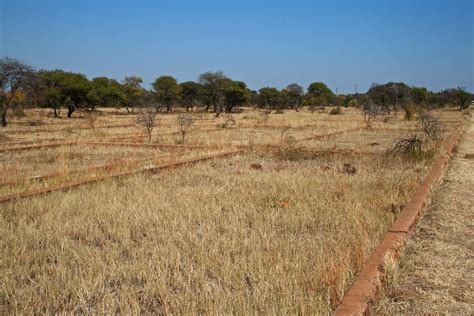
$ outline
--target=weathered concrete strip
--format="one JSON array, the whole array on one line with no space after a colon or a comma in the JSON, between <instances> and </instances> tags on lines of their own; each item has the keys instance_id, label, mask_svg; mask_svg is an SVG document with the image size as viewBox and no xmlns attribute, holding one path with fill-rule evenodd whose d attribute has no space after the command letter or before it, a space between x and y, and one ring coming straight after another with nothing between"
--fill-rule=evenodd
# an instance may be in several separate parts
<instances>
[{"instance_id":1,"label":"weathered concrete strip","mask_svg":"<svg viewBox=\"0 0 474 316\"><path fill-rule=\"evenodd\" d=\"M364 315L368 312L369 304L376 296L380 288L383 274L384 261L386 257L397 259L405 244L409 233L415 226L421 214L432 188L436 183L442 172L445 165L449 159L453 150L458 143L462 134L460 129L453 138L445 146L444 151L438 159L412 198L403 209L378 247L366 263L349 290L335 311L335 315Z\"/></svg>"},{"instance_id":2,"label":"weathered concrete strip","mask_svg":"<svg viewBox=\"0 0 474 316\"><path fill-rule=\"evenodd\" d=\"M237 149L204 156L164 163L148 167L138 168L133 170L125 171L107 175L94 177L84 180L71 181L55 186L11 194L0 197L0 203L12 201L18 199L56 191L60 191L74 188L88 184L90 184L109 179L128 176L133 174L156 171L160 169L172 168L215 158L219 158L240 153L245 150Z\"/></svg>"}]
</instances>

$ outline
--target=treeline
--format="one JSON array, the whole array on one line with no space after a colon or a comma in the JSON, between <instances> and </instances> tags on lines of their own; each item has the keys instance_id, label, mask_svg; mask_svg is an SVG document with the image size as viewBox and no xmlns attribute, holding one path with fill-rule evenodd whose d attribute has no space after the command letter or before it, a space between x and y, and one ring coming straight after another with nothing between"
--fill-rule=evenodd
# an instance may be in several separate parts
<instances>
[{"instance_id":1,"label":"treeline","mask_svg":"<svg viewBox=\"0 0 474 316\"><path fill-rule=\"evenodd\" d=\"M306 90L295 82L280 90L273 87L264 87L257 91L249 89L244 82L230 79L222 72L207 72L200 75L197 80L179 83L171 76L161 76L154 81L150 90L144 88L142 78L138 76L128 76L120 81L105 77L98 77L90 80L83 74L58 70L37 70L15 59L7 57L0 59L0 114L2 118L2 126L7 126L7 110L19 107L44 107L52 109L56 117L60 116L61 109L66 109L68 118L77 110L93 111L98 107L124 107L130 114L138 107L152 107L159 111L171 112L175 107L183 107L187 111L199 108L205 111L212 111L218 116L223 112L229 113L242 106L251 106L273 110L292 109L296 111L305 106L312 110L319 107L331 106L360 107L375 104L388 113L402 109L408 116L421 108L432 108L448 105L463 109L468 107L473 96L462 88L450 89L439 92L432 92L422 87L411 87L403 83L389 83L381 85L373 84L367 93L337 95L322 82L311 83Z\"/></svg>"}]
</instances>

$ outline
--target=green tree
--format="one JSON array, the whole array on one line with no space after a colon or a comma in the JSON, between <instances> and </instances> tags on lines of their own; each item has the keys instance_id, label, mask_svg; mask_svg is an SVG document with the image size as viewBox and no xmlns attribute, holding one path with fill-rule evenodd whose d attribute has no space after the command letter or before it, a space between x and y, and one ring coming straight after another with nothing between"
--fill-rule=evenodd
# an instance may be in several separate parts
<instances>
[{"instance_id":1,"label":"green tree","mask_svg":"<svg viewBox=\"0 0 474 316\"><path fill-rule=\"evenodd\" d=\"M202 96L205 92L201 84L193 81L188 81L180 84L180 98L187 112L191 107L191 110L201 102Z\"/></svg>"},{"instance_id":2,"label":"green tree","mask_svg":"<svg viewBox=\"0 0 474 316\"><path fill-rule=\"evenodd\" d=\"M469 106L472 99L470 93L465 91L465 89L461 87L459 87L455 89L447 89L441 92L439 99L442 104L446 104L455 106L456 108L460 110L467 109Z\"/></svg>"},{"instance_id":3,"label":"green tree","mask_svg":"<svg viewBox=\"0 0 474 316\"><path fill-rule=\"evenodd\" d=\"M281 93L285 95L286 103L289 107L297 111L298 113L298 108L302 105L304 93L304 91L302 87L295 83L291 83L293 84L288 85L284 91Z\"/></svg>"},{"instance_id":4,"label":"green tree","mask_svg":"<svg viewBox=\"0 0 474 316\"><path fill-rule=\"evenodd\" d=\"M59 85L59 79L60 71L55 70L51 71L41 70L38 72L38 76L42 78L44 84L43 93L43 106L52 109L55 117L59 117L60 113L60 109L63 104L65 104L65 97Z\"/></svg>"},{"instance_id":5,"label":"green tree","mask_svg":"<svg viewBox=\"0 0 474 316\"><path fill-rule=\"evenodd\" d=\"M247 88L245 83L241 81L235 81L229 80L224 88L224 94L226 107L225 112L230 113L234 107L237 107L242 105L248 100L249 96L249 92Z\"/></svg>"},{"instance_id":6,"label":"green tree","mask_svg":"<svg viewBox=\"0 0 474 316\"><path fill-rule=\"evenodd\" d=\"M275 88L271 87L264 87L259 90L259 103L260 107L268 107L271 109L276 109L280 107L281 102L281 94L279 90Z\"/></svg>"},{"instance_id":7,"label":"green tree","mask_svg":"<svg viewBox=\"0 0 474 316\"><path fill-rule=\"evenodd\" d=\"M67 72L60 70L53 70L49 71L40 71L40 75L45 80L47 88L45 93L48 98L48 103L56 112L60 106L64 106L68 109L67 116L68 118L72 117L73 112L79 108L85 108L90 104L88 94L91 88L90 82L84 75L79 73Z\"/></svg>"},{"instance_id":8,"label":"green tree","mask_svg":"<svg viewBox=\"0 0 474 316\"><path fill-rule=\"evenodd\" d=\"M225 75L221 70L216 72L207 72L200 75L198 80L205 90L205 94L204 98L206 103L206 113L209 109L209 106L213 106L214 111L216 114L216 116L219 116L222 110L225 99L224 91L229 79Z\"/></svg>"},{"instance_id":9,"label":"green tree","mask_svg":"<svg viewBox=\"0 0 474 316\"><path fill-rule=\"evenodd\" d=\"M138 76L126 76L122 82L121 88L123 95L123 99L121 99L122 106L126 109L127 113L133 113L133 109L140 104L142 100L143 90L141 86L143 82L142 78Z\"/></svg>"},{"instance_id":10,"label":"green tree","mask_svg":"<svg viewBox=\"0 0 474 316\"><path fill-rule=\"evenodd\" d=\"M314 82L309 85L307 90L309 103L313 106L315 105L324 106L334 102L336 97L332 90L325 84L321 82Z\"/></svg>"},{"instance_id":11,"label":"green tree","mask_svg":"<svg viewBox=\"0 0 474 316\"><path fill-rule=\"evenodd\" d=\"M409 93L409 96L412 102L414 102L417 107L421 107L425 105L427 101L428 95L428 91L426 88L422 87L412 87Z\"/></svg>"},{"instance_id":12,"label":"green tree","mask_svg":"<svg viewBox=\"0 0 474 316\"><path fill-rule=\"evenodd\" d=\"M405 84L401 82L390 82L383 85L373 84L367 93L371 101L382 107L382 110L390 114L392 110L396 112L399 107L406 108L407 102L409 102L411 89Z\"/></svg>"},{"instance_id":13,"label":"green tree","mask_svg":"<svg viewBox=\"0 0 474 316\"><path fill-rule=\"evenodd\" d=\"M157 97L159 102L166 107L167 112L171 112L173 104L177 102L179 98L180 87L177 82L175 78L171 76L161 76L155 80L155 81L152 85Z\"/></svg>"},{"instance_id":14,"label":"green tree","mask_svg":"<svg viewBox=\"0 0 474 316\"><path fill-rule=\"evenodd\" d=\"M105 77L98 77L93 79L90 85L90 89L87 96L91 105L91 111L94 111L95 106L100 106L104 107L117 104L123 102L125 95L120 85L116 80Z\"/></svg>"}]
</instances>

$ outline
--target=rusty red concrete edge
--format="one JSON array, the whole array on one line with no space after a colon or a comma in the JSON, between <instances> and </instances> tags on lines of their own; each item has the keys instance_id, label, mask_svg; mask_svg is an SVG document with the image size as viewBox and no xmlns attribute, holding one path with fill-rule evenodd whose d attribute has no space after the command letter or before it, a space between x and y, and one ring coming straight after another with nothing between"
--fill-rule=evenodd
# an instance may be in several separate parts
<instances>
[{"instance_id":1,"label":"rusty red concrete edge","mask_svg":"<svg viewBox=\"0 0 474 316\"><path fill-rule=\"evenodd\" d=\"M36 149L46 148L64 146L81 144L77 141L72 141L74 142L63 142L44 144L32 145L28 146L16 147L9 147L1 149L0 148L0 153L4 152L25 150Z\"/></svg>"},{"instance_id":2,"label":"rusty red concrete edge","mask_svg":"<svg viewBox=\"0 0 474 316\"><path fill-rule=\"evenodd\" d=\"M143 147L170 148L179 148L184 149L188 148L193 149L199 149L210 148L209 146L201 145L187 145L185 144L181 145L167 144L158 144L154 143L150 144L146 143L139 143L117 142L81 142L81 144L91 145L108 146L121 146L128 147L126 146L133 147Z\"/></svg>"},{"instance_id":3,"label":"rusty red concrete edge","mask_svg":"<svg viewBox=\"0 0 474 316\"><path fill-rule=\"evenodd\" d=\"M11 129L3 131L3 133L9 134L13 133L18 134L39 133L48 132L57 132L73 130L78 129L92 129L90 126L80 125L76 126L70 126L62 128L56 129L39 128L37 129ZM131 124L117 124L115 125L100 125L95 127L96 129L107 128L133 127L137 125Z\"/></svg>"},{"instance_id":4,"label":"rusty red concrete edge","mask_svg":"<svg viewBox=\"0 0 474 316\"><path fill-rule=\"evenodd\" d=\"M367 315L370 302L374 300L380 289L384 259L388 256L394 259L398 258L403 248L410 233L416 225L418 220L421 215L426 202L431 190L441 175L444 167L448 161L453 150L459 142L462 132L462 127L445 147L445 152L438 159L414 195L401 212L375 251L368 260L337 308L334 313L339 316L346 315Z\"/></svg>"},{"instance_id":5,"label":"rusty red concrete edge","mask_svg":"<svg viewBox=\"0 0 474 316\"><path fill-rule=\"evenodd\" d=\"M242 149L228 151L189 159L159 164L150 168L140 168L103 176L94 177L84 180L71 181L55 186L44 188L42 188L30 191L16 193L0 197L0 203L8 202L22 198L48 193L70 189L89 184L101 181L115 178L128 176L134 174L148 172L154 172L160 169L171 168L207 160L215 158L219 158L244 152Z\"/></svg>"},{"instance_id":6,"label":"rusty red concrete edge","mask_svg":"<svg viewBox=\"0 0 474 316\"><path fill-rule=\"evenodd\" d=\"M31 177L20 179L16 181L2 182L0 186L11 185L17 185L25 182L29 180L42 181L51 179L60 176L68 175L78 173L80 172L87 173L91 171L104 170L109 170L117 167L121 167L136 164L143 162L150 161L161 157L147 157L149 158L127 159L119 160L108 164L98 165L90 167L86 169L78 169L70 171L66 173L62 172L56 172L43 175L35 177Z\"/></svg>"}]
</instances>

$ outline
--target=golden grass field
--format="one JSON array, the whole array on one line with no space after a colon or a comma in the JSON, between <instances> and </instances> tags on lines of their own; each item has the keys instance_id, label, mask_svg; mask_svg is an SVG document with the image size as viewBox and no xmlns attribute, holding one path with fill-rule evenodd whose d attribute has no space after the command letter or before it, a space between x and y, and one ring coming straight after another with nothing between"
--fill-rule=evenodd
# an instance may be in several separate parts
<instances>
[{"instance_id":1,"label":"golden grass field","mask_svg":"<svg viewBox=\"0 0 474 316\"><path fill-rule=\"evenodd\" d=\"M397 138L415 132L417 122L404 120L401 114L378 119L370 130L365 128L360 110L348 108L340 115L305 111L267 114L250 108L233 115L235 123L223 128L226 117L215 118L211 113L190 113L196 123L186 139L186 146L156 146L177 144L176 114L161 114L150 145L135 117L117 109L103 110L93 123L86 117L53 119L43 110L29 110L26 117L14 119L9 127L0 131L0 195L4 196L105 174L241 148L244 152L225 158L219 158L175 168L111 179L69 190L27 197L0 204L0 276L0 313L50 313L69 312L92 313L132 313L147 312L173 314L203 313L218 314L312 314L327 313L335 307L366 260L390 226L398 212L414 192L436 156L417 162L383 156ZM436 115L444 122L444 135L447 140L462 121L461 113L453 110L435 110ZM22 148L61 142L76 143L40 148ZM92 170L87 168L107 165L111 166Z\"/></svg>"}]
</instances>

